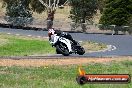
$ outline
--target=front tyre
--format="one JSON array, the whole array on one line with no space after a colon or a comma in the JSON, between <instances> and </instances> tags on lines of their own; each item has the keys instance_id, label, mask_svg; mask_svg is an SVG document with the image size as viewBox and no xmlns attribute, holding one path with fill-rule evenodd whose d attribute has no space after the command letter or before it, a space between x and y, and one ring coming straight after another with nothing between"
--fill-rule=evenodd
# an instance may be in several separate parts
<instances>
[{"instance_id":1,"label":"front tyre","mask_svg":"<svg viewBox=\"0 0 132 88\"><path fill-rule=\"evenodd\" d=\"M58 54L61 54L65 56L69 56L70 54L68 49L66 45L62 43L58 44L60 45L56 45L56 51L60 53Z\"/></svg>"},{"instance_id":2,"label":"front tyre","mask_svg":"<svg viewBox=\"0 0 132 88\"><path fill-rule=\"evenodd\" d=\"M57 48L56 50L56 54L61 54L61 53Z\"/></svg>"}]
</instances>

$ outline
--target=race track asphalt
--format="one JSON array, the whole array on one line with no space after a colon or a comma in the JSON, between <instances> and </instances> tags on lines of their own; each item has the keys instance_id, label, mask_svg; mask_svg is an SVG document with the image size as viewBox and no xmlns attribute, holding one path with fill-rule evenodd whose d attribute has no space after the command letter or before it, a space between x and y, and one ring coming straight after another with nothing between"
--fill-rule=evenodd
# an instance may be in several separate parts
<instances>
[{"instance_id":1,"label":"race track asphalt","mask_svg":"<svg viewBox=\"0 0 132 88\"><path fill-rule=\"evenodd\" d=\"M75 40L80 41L89 41L89 40L101 43L104 43L110 46L111 46L109 50L99 52L87 53L82 56L91 57L107 57L111 56L109 57L114 56L131 56L132 54L132 35L114 35L98 34L78 33L70 33L73 37ZM0 33L5 33L19 35L29 36L48 37L47 35L47 31L38 31L30 30L14 29L4 28L0 28ZM73 56L79 56L77 55L70 55Z\"/></svg>"}]
</instances>

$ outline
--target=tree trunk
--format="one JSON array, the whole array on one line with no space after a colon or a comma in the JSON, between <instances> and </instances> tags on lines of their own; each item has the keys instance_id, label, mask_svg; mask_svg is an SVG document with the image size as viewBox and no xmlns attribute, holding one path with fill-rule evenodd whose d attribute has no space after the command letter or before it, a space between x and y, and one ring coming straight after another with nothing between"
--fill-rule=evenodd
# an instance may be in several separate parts
<instances>
[{"instance_id":1,"label":"tree trunk","mask_svg":"<svg viewBox=\"0 0 132 88\"><path fill-rule=\"evenodd\" d=\"M83 23L81 24L82 32L86 32L87 28L86 27L87 24L85 23Z\"/></svg>"},{"instance_id":2,"label":"tree trunk","mask_svg":"<svg viewBox=\"0 0 132 88\"><path fill-rule=\"evenodd\" d=\"M118 35L119 27L120 26L116 26L114 29L114 30L115 33L113 34Z\"/></svg>"},{"instance_id":3,"label":"tree trunk","mask_svg":"<svg viewBox=\"0 0 132 88\"><path fill-rule=\"evenodd\" d=\"M53 23L54 19L55 10L51 11L53 10L49 10L48 12L47 23L47 29L49 29L53 27Z\"/></svg>"},{"instance_id":4,"label":"tree trunk","mask_svg":"<svg viewBox=\"0 0 132 88\"><path fill-rule=\"evenodd\" d=\"M85 15L82 20L81 26L82 30L82 32L86 32L86 29L87 31L85 20L86 22L85 17Z\"/></svg>"}]
</instances>

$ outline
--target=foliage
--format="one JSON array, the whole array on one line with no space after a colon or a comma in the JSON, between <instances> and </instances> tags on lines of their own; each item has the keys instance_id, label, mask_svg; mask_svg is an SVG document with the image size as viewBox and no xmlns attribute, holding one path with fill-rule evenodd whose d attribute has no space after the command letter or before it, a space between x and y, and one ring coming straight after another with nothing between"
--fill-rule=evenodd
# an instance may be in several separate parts
<instances>
[{"instance_id":1,"label":"foliage","mask_svg":"<svg viewBox=\"0 0 132 88\"><path fill-rule=\"evenodd\" d=\"M6 17L7 15L6 19L8 23L9 22L14 25L21 26L26 26L24 25L28 24L32 22L32 13L29 7L29 1L27 0L7 0L9 1L5 0L6 5L7 3L6 10Z\"/></svg>"},{"instance_id":2,"label":"foliage","mask_svg":"<svg viewBox=\"0 0 132 88\"><path fill-rule=\"evenodd\" d=\"M30 0L31 9L35 12L39 13L43 13L41 12L45 11L45 7L38 1L40 0ZM47 0L45 0L45 1L46 1Z\"/></svg>"},{"instance_id":3,"label":"foliage","mask_svg":"<svg viewBox=\"0 0 132 88\"><path fill-rule=\"evenodd\" d=\"M3 5L4 6L6 6L6 16L9 16L5 18L7 19L6 20L12 24L15 25L20 26L24 26L28 24L32 23L33 19L32 16L32 12L30 11L33 11L39 13L39 14L46 10L46 7L45 6L41 4L39 0L0 0L4 2ZM51 1L52 5L53 5L54 0L48 0L44 0L42 1L48 5L49 3L49 1ZM60 2L59 0L59 5L61 5L65 3L67 1L65 0L61 0Z\"/></svg>"},{"instance_id":4,"label":"foliage","mask_svg":"<svg viewBox=\"0 0 132 88\"><path fill-rule=\"evenodd\" d=\"M45 7L38 1L40 0L24 0L25 4L28 9L30 7L34 12L41 13L44 11L45 11ZM3 1L3 3L4 1L3 6L6 6L7 4L8 7L9 3L11 5L13 3L18 3L20 0L4 0L0 0L1 3ZM61 5L65 3L67 1L65 0L60 0L59 3L59 5ZM46 3L47 3L47 5L49 0L43 0L45 4ZM51 0L51 2L52 4L54 0ZM21 0L22 2L23 0ZM5 5L5 4L6 4L6 5Z\"/></svg>"},{"instance_id":5,"label":"foliage","mask_svg":"<svg viewBox=\"0 0 132 88\"><path fill-rule=\"evenodd\" d=\"M117 25L118 26L127 25L131 24L129 23L130 21L130 17L132 17L132 0L107 0L105 7L105 9L102 16L100 20L100 23L106 25Z\"/></svg>"},{"instance_id":6,"label":"foliage","mask_svg":"<svg viewBox=\"0 0 132 88\"><path fill-rule=\"evenodd\" d=\"M100 11L102 13L105 6L105 4L106 0L98 0L98 8Z\"/></svg>"},{"instance_id":7,"label":"foliage","mask_svg":"<svg viewBox=\"0 0 132 88\"><path fill-rule=\"evenodd\" d=\"M74 22L79 23L85 23L87 19L89 21L93 16L96 12L97 10L97 6L98 8L97 4L97 0L70 0L70 5L71 3L72 8L70 12L71 16L70 14L70 17Z\"/></svg>"}]
</instances>

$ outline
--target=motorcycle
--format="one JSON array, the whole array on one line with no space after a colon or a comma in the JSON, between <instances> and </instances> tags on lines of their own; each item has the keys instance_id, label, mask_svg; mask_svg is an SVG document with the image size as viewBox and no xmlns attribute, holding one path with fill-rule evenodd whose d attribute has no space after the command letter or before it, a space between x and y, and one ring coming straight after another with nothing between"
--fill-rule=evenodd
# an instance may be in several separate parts
<instances>
[{"instance_id":1,"label":"motorcycle","mask_svg":"<svg viewBox=\"0 0 132 88\"><path fill-rule=\"evenodd\" d=\"M84 48L77 42L76 46L72 41L69 41L71 40L64 38L66 37L61 36L57 36L57 34L53 34L55 35L52 35L50 40L50 44L52 44L52 46L56 47L56 52L57 54L61 54L65 56L68 56L73 53L81 55L83 55L85 52Z\"/></svg>"}]
</instances>

